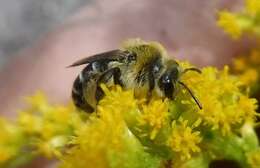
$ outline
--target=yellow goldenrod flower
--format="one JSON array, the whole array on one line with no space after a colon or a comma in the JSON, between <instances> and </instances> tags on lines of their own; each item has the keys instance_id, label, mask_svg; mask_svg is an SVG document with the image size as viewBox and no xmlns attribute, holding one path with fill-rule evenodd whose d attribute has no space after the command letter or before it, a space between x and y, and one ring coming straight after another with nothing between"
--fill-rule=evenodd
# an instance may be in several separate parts
<instances>
[{"instance_id":1,"label":"yellow goldenrod flower","mask_svg":"<svg viewBox=\"0 0 260 168\"><path fill-rule=\"evenodd\" d=\"M255 49L253 49L248 56L240 56L234 59L232 67L233 68L233 72L238 76L243 84L252 88L258 85L260 69L260 54L259 50Z\"/></svg>"},{"instance_id":2,"label":"yellow goldenrod flower","mask_svg":"<svg viewBox=\"0 0 260 168\"><path fill-rule=\"evenodd\" d=\"M72 142L72 145L76 145L70 151L68 155L63 158L62 168L83 168L87 167L104 168L108 168L113 167L117 168L126 167L132 168L139 167L143 164L145 165L150 164L159 165L159 160L155 158L151 158L144 150L144 149L140 143L127 127L127 124L124 119L126 113L137 112L137 100L134 98L132 90L125 91L117 85L110 90L104 85L101 86L106 96L100 101L97 110L98 118L94 113L90 118L88 122L78 129L77 135ZM151 163L140 161L143 159L149 160Z\"/></svg>"},{"instance_id":3,"label":"yellow goldenrod flower","mask_svg":"<svg viewBox=\"0 0 260 168\"><path fill-rule=\"evenodd\" d=\"M259 77L258 78L258 73L255 69L251 68L246 69L243 73L244 74L239 75L239 77L242 83L246 85L247 86L253 86L251 85L255 84Z\"/></svg>"},{"instance_id":4,"label":"yellow goldenrod flower","mask_svg":"<svg viewBox=\"0 0 260 168\"><path fill-rule=\"evenodd\" d=\"M217 21L218 26L222 27L228 34L230 34L232 38L237 39L241 36L242 32L241 28L238 22L238 20L235 15L231 13L226 11L223 11L219 13L219 18L218 23Z\"/></svg>"},{"instance_id":5,"label":"yellow goldenrod flower","mask_svg":"<svg viewBox=\"0 0 260 168\"><path fill-rule=\"evenodd\" d=\"M217 25L220 27L234 39L239 39L237 38L241 37L242 33L250 33L259 36L260 31L259 24L258 19L259 21L259 15L256 15L259 13L260 9L260 4L258 0L246 0L246 8L244 9L240 12L235 13L229 12L225 10L218 13L218 18Z\"/></svg>"},{"instance_id":6,"label":"yellow goldenrod flower","mask_svg":"<svg viewBox=\"0 0 260 168\"><path fill-rule=\"evenodd\" d=\"M259 168L260 166L260 149L258 149L256 150L251 152L247 154L247 161L249 164L251 168Z\"/></svg>"},{"instance_id":7,"label":"yellow goldenrod flower","mask_svg":"<svg viewBox=\"0 0 260 168\"><path fill-rule=\"evenodd\" d=\"M102 99L99 103L100 106L113 107L118 109L116 110L123 112L123 113L128 111L125 110L129 110L130 111L137 108L137 101L134 97L134 93L133 90L123 91L121 87L119 86L115 86L114 90L110 91L103 83L101 86L105 94L106 95L107 95L106 99Z\"/></svg>"},{"instance_id":8,"label":"yellow goldenrod flower","mask_svg":"<svg viewBox=\"0 0 260 168\"><path fill-rule=\"evenodd\" d=\"M182 160L191 158L191 153L200 152L200 149L198 145L201 141L202 139L200 136L200 132L198 131L194 131L194 127L190 126L188 126L188 120L183 120L181 117L177 122L175 121L173 122L172 127L172 132L170 137L168 140L168 144L171 148L173 151L177 152L177 155L181 155L180 156Z\"/></svg>"},{"instance_id":9,"label":"yellow goldenrod flower","mask_svg":"<svg viewBox=\"0 0 260 168\"><path fill-rule=\"evenodd\" d=\"M239 57L233 60L233 64L232 68L236 71L244 71L247 67L248 66L244 57L242 56L240 57Z\"/></svg>"},{"instance_id":10,"label":"yellow goldenrod flower","mask_svg":"<svg viewBox=\"0 0 260 168\"><path fill-rule=\"evenodd\" d=\"M257 105L257 101L256 99L248 98L247 96L241 95L243 96L240 96L238 103L239 109L236 110L240 110L242 114L243 120L246 122L251 122L253 123L255 119L255 118L257 115L256 110L258 106Z\"/></svg>"},{"instance_id":11,"label":"yellow goldenrod flower","mask_svg":"<svg viewBox=\"0 0 260 168\"><path fill-rule=\"evenodd\" d=\"M153 140L162 127L166 124L166 120L167 120L169 113L168 115L169 104L167 99L164 100L164 101L160 99L161 100L156 100L152 99L148 104L143 105L142 109L142 113L140 118L139 121L141 125L148 125L151 129L150 135L150 139Z\"/></svg>"},{"instance_id":12,"label":"yellow goldenrod flower","mask_svg":"<svg viewBox=\"0 0 260 168\"><path fill-rule=\"evenodd\" d=\"M0 163L1 163L7 160L13 156L14 154L15 156L15 151L13 151L13 149L9 146L7 146L8 140L10 140L10 138L15 138L13 137L12 136L12 131L9 124L8 126L6 122L6 121L2 119L0 121L0 130L1 128L0 137Z\"/></svg>"},{"instance_id":13,"label":"yellow goldenrod flower","mask_svg":"<svg viewBox=\"0 0 260 168\"><path fill-rule=\"evenodd\" d=\"M216 130L221 130L223 136L232 132L232 128L239 124L243 123L248 117L254 120L255 110L255 99L243 99L245 98L240 91L240 87L241 83L237 78L233 77L228 74L228 67L225 67L224 70L219 72L215 69L210 67L202 69L202 74L195 75L189 74L185 75L184 79L187 84L192 87L194 91L197 95L203 106L203 109L198 111L199 116L205 124L211 126L212 129ZM244 106L253 107L248 109L247 113L241 110Z\"/></svg>"},{"instance_id":14,"label":"yellow goldenrod flower","mask_svg":"<svg viewBox=\"0 0 260 168\"><path fill-rule=\"evenodd\" d=\"M5 162L14 157L20 152L20 147L24 142L24 138L19 128L15 125L9 122L8 122L2 118L0 118L0 159L0 166Z\"/></svg>"},{"instance_id":15,"label":"yellow goldenrod flower","mask_svg":"<svg viewBox=\"0 0 260 168\"><path fill-rule=\"evenodd\" d=\"M18 120L19 124L23 127L24 132L30 135L30 134L39 133L42 131L43 124L41 116L37 116L33 115L30 113L22 111L23 112L20 112Z\"/></svg>"},{"instance_id":16,"label":"yellow goldenrod flower","mask_svg":"<svg viewBox=\"0 0 260 168\"><path fill-rule=\"evenodd\" d=\"M250 14L254 16L258 13L260 12L260 1L258 0L246 0L246 11Z\"/></svg>"},{"instance_id":17,"label":"yellow goldenrod flower","mask_svg":"<svg viewBox=\"0 0 260 168\"><path fill-rule=\"evenodd\" d=\"M128 132L125 126L121 117L120 113L116 113L111 114L110 111L106 111L108 114L100 119L94 118L96 119L91 119L90 123L85 125L77 132L78 136L74 141L75 147L70 151L69 155L65 156L63 165L61 167L67 168L71 167L76 168L92 167L99 168L108 168L110 163L109 160L110 154L112 155L116 153L121 154L119 153L124 151L124 137L128 138L127 137ZM103 113L102 108L99 111ZM118 166L119 168L120 162Z\"/></svg>"},{"instance_id":18,"label":"yellow goldenrod flower","mask_svg":"<svg viewBox=\"0 0 260 168\"><path fill-rule=\"evenodd\" d=\"M47 97L45 96L43 92L39 91L37 92L36 93L36 94L30 97L26 97L26 100L28 104L30 104L31 111L35 112L35 111L39 110L39 111L43 112L49 109L50 106L49 105L47 101Z\"/></svg>"},{"instance_id":19,"label":"yellow goldenrod flower","mask_svg":"<svg viewBox=\"0 0 260 168\"><path fill-rule=\"evenodd\" d=\"M60 135L56 136L55 136L48 140L45 139L41 140L37 139L32 142L32 145L36 147L36 151L34 151L44 155L45 156L50 159L53 158L60 158L62 155L62 148L64 148L69 142L69 141L68 137L64 136L58 136Z\"/></svg>"},{"instance_id":20,"label":"yellow goldenrod flower","mask_svg":"<svg viewBox=\"0 0 260 168\"><path fill-rule=\"evenodd\" d=\"M28 102L30 106L21 112L18 118L18 123L23 133L32 138L28 144L35 148L35 153L41 154L49 158L61 157L61 150L65 147L70 140L72 136L78 128L80 128L83 123L80 112L75 109L74 104L70 103L66 106L54 106L49 104L44 94L39 91L36 95L27 98Z\"/></svg>"}]
</instances>

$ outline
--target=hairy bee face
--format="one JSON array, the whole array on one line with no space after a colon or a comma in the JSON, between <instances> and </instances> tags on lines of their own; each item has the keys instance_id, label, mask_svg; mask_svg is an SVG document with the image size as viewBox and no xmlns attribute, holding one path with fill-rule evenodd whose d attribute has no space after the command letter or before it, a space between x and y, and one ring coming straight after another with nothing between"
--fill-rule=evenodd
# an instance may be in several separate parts
<instances>
[{"instance_id":1,"label":"hairy bee face","mask_svg":"<svg viewBox=\"0 0 260 168\"><path fill-rule=\"evenodd\" d=\"M189 88L182 82L180 80L181 75L190 70L200 72L197 68L191 68L182 70L176 61L167 58L165 51L158 43L147 43L143 42L139 44L129 45L121 50L114 50L88 57L78 61L70 66L76 66L84 64L88 65L83 69L74 82L72 92L72 97L75 105L87 112L91 112L95 111L98 101L105 95L100 87L101 82L109 86L117 84L126 89L133 89L136 97L150 96L152 93L159 97L166 97L172 99L176 96L177 90L177 85L181 85L188 91L200 108L202 108L199 102Z\"/></svg>"}]
</instances>

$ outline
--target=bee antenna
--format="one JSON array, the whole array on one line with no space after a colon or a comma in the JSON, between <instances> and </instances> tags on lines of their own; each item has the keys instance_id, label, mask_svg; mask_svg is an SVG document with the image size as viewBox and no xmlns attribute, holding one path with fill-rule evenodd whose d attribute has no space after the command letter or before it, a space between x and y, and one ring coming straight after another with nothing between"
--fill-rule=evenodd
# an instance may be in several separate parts
<instances>
[{"instance_id":1,"label":"bee antenna","mask_svg":"<svg viewBox=\"0 0 260 168\"><path fill-rule=\"evenodd\" d=\"M193 67L189 68L184 69L183 74L189 71L193 71L201 74L202 72L200 69Z\"/></svg>"},{"instance_id":2,"label":"bee antenna","mask_svg":"<svg viewBox=\"0 0 260 168\"><path fill-rule=\"evenodd\" d=\"M197 98L196 96L195 98L195 96L191 90L189 89L187 85L180 81L177 82L182 85L189 93L192 97L200 109L202 109L202 106L200 102Z\"/></svg>"}]
</instances>

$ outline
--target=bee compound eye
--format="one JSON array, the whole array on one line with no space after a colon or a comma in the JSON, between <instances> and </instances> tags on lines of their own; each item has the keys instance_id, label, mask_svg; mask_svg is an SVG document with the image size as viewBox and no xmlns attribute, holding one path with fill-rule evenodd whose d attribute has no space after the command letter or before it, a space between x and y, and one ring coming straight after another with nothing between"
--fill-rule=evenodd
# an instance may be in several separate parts
<instances>
[{"instance_id":1,"label":"bee compound eye","mask_svg":"<svg viewBox=\"0 0 260 168\"><path fill-rule=\"evenodd\" d=\"M161 86L162 85L163 85L171 83L171 79L169 75L168 74L164 74L160 79Z\"/></svg>"},{"instance_id":2,"label":"bee compound eye","mask_svg":"<svg viewBox=\"0 0 260 168\"><path fill-rule=\"evenodd\" d=\"M175 89L175 88L174 84L173 84L171 79L169 75L167 74L165 74L160 78L159 83L159 88L162 90L166 97L170 98L171 100L173 97L173 93Z\"/></svg>"},{"instance_id":3,"label":"bee compound eye","mask_svg":"<svg viewBox=\"0 0 260 168\"><path fill-rule=\"evenodd\" d=\"M171 81L169 77L170 76L165 76L162 81L162 82L166 84L167 83L171 83Z\"/></svg>"}]
</instances>

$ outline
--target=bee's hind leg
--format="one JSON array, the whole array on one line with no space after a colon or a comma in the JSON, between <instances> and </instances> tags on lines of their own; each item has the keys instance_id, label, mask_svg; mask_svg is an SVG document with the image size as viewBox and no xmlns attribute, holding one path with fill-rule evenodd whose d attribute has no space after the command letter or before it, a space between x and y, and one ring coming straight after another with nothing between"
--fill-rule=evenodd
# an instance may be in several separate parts
<instances>
[{"instance_id":1,"label":"bee's hind leg","mask_svg":"<svg viewBox=\"0 0 260 168\"><path fill-rule=\"evenodd\" d=\"M111 78L113 77L114 84L120 85L121 86L123 85L121 79L121 72L120 68L116 67L114 68L112 68L103 73L99 78L97 82L97 84L106 83L108 83Z\"/></svg>"},{"instance_id":2,"label":"bee's hind leg","mask_svg":"<svg viewBox=\"0 0 260 168\"><path fill-rule=\"evenodd\" d=\"M113 76L113 84L114 84L118 85L123 86L123 83L121 79L121 72L120 68L116 67L114 68L112 68L103 73L99 78L97 82L96 99L98 102L102 97L103 99L104 93L100 86L98 86L102 83L107 84Z\"/></svg>"}]
</instances>

